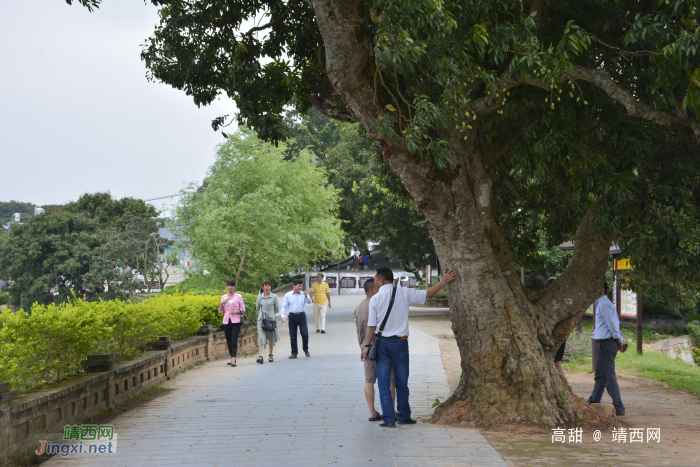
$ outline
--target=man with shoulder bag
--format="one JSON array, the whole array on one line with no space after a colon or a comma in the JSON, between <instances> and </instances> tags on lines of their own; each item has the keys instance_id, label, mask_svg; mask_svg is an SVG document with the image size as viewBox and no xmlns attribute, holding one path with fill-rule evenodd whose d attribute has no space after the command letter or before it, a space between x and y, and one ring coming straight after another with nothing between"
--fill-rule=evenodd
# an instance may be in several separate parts
<instances>
[{"instance_id":1,"label":"man with shoulder bag","mask_svg":"<svg viewBox=\"0 0 700 467\"><path fill-rule=\"evenodd\" d=\"M431 297L457 277L456 272L448 270L439 282L427 290L417 290L393 285L394 278L391 269L382 267L377 269L374 279L377 292L370 300L366 339L363 357L376 360L377 381L379 390L383 422L380 427L396 428L396 420L390 387L391 372L393 367L396 396L396 404L399 424L415 424L417 420L411 419L408 384L409 368L408 336L409 332L408 318L410 306L424 304L426 299Z\"/></svg>"}]
</instances>

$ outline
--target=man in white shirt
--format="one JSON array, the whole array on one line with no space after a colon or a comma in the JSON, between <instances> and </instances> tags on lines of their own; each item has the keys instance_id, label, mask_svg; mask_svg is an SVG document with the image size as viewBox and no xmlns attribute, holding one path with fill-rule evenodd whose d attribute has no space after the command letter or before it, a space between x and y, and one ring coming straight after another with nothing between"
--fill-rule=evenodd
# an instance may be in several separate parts
<instances>
[{"instance_id":1,"label":"man in white shirt","mask_svg":"<svg viewBox=\"0 0 700 467\"><path fill-rule=\"evenodd\" d=\"M311 304L312 302L306 291L302 291L304 282L303 279L293 279L293 290L287 293L284 297L280 312L282 324L285 324L288 314L289 318L289 327L291 350L290 359L296 359L298 354L297 337L297 328L302 336L303 351L307 357L310 357L309 346L309 341L306 311L306 304Z\"/></svg>"},{"instance_id":2,"label":"man in white shirt","mask_svg":"<svg viewBox=\"0 0 700 467\"><path fill-rule=\"evenodd\" d=\"M390 376L393 367L398 417L398 424L415 424L416 420L410 418L409 394L408 385L409 364L408 341L409 327L408 322L409 306L424 304L426 299L432 296L457 277L456 271L446 271L441 280L426 291L401 287L397 287L394 292L392 269L382 267L377 270L374 276L377 293L370 299L366 341L363 355L366 359L377 327L381 325L386 315L394 293L394 302L388 318L380 336L376 363L377 377L383 421L379 426L393 428L397 427L390 387Z\"/></svg>"}]
</instances>

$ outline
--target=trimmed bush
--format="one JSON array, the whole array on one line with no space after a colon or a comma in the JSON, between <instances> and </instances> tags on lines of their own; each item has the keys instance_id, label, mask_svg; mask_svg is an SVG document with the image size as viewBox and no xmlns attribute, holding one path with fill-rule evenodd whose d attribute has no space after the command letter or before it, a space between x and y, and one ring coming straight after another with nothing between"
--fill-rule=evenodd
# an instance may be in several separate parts
<instances>
[{"instance_id":1,"label":"trimmed bush","mask_svg":"<svg viewBox=\"0 0 700 467\"><path fill-rule=\"evenodd\" d=\"M4 290L0 290L0 305L5 305L9 303L9 294L8 292Z\"/></svg>"},{"instance_id":2,"label":"trimmed bush","mask_svg":"<svg viewBox=\"0 0 700 467\"><path fill-rule=\"evenodd\" d=\"M12 388L24 391L48 382L58 381L78 371L87 354L95 352L99 345L109 338L110 330L104 321L105 317L98 308L81 300L73 304L50 305L44 306L38 305L33 308L31 315L21 310L16 313L4 309L0 314L0 381L9 381Z\"/></svg>"},{"instance_id":3,"label":"trimmed bush","mask_svg":"<svg viewBox=\"0 0 700 467\"><path fill-rule=\"evenodd\" d=\"M167 335L176 340L186 338L195 334L202 324L211 324L220 329L223 317L218 311L221 294L182 294L178 292L133 303L118 301L87 302L79 298L69 303L33 306L30 314L21 310L15 314L8 309L0 312L0 381L9 381L12 388L23 392L47 383L55 383L70 375L80 372L82 363L90 353L114 353L118 360L132 358L144 352L147 342L155 340L162 335ZM257 319L255 308L256 295L243 294L246 312L254 327Z\"/></svg>"}]
</instances>

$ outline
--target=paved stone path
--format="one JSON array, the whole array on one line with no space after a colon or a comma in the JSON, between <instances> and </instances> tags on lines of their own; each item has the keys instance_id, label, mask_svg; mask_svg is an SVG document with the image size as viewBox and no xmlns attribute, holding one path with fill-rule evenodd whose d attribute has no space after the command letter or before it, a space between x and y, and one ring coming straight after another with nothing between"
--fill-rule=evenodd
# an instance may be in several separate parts
<instances>
[{"instance_id":1,"label":"paved stone path","mask_svg":"<svg viewBox=\"0 0 700 467\"><path fill-rule=\"evenodd\" d=\"M234 466L275 467L287 465L320 466L339 466L362 465L402 467L423 466L473 466L486 467L507 465L484 437L475 430L454 428L424 423L392 429L380 428L377 422L367 422L368 412L363 392L364 377L352 312L358 297L332 298L337 307L328 311L327 334L316 334L313 315L308 306L307 313L310 329L310 358L289 359L288 328L282 327L283 339L275 349L275 363L256 364L254 358L240 359L236 368L227 367L225 360L211 362L181 375L167 384L175 391L116 418L113 422L118 438L117 453L111 456L53 457L45 466L123 466L196 464L200 466ZM414 328L410 329L410 401L414 418L427 420L436 397L443 400L450 394L437 340ZM376 408L380 408L377 391Z\"/></svg>"}]
</instances>

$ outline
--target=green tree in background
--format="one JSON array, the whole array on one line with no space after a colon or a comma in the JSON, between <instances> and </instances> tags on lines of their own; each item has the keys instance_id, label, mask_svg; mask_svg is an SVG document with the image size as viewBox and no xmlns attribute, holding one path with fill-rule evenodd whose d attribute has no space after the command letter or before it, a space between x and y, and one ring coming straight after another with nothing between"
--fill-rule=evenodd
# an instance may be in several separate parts
<instances>
[{"instance_id":1,"label":"green tree in background","mask_svg":"<svg viewBox=\"0 0 700 467\"><path fill-rule=\"evenodd\" d=\"M96 220L102 228L106 228L113 227L123 232L130 217L137 217L148 219L157 217L159 213L154 206L147 204L143 200L127 197L118 200L112 198L111 193L87 193L83 195L76 201L68 203L64 207L67 211L84 214L87 218ZM154 223L153 228L154 233L157 229Z\"/></svg>"},{"instance_id":2,"label":"green tree in background","mask_svg":"<svg viewBox=\"0 0 700 467\"><path fill-rule=\"evenodd\" d=\"M294 160L285 160L285 146L281 144L277 147L260 141L250 130L241 128L218 148L216 161L208 172L203 191L185 194L175 212L172 228L188 242L187 246L202 268L222 279L233 278L244 288L258 288L262 280L301 269L320 258L341 252L343 232L336 216L338 197L335 189L329 185L323 171L317 168L312 152L302 150Z\"/></svg>"},{"instance_id":3,"label":"green tree in background","mask_svg":"<svg viewBox=\"0 0 700 467\"><path fill-rule=\"evenodd\" d=\"M285 153L288 158L296 157L303 150L309 150L316 156L317 160L322 161L324 160L329 149L337 144L340 136L340 131L343 126L341 122L336 121L324 115L312 107L307 113L301 114L295 110L289 110L285 116L285 121L287 129L286 133L288 138Z\"/></svg>"},{"instance_id":4,"label":"green tree in background","mask_svg":"<svg viewBox=\"0 0 700 467\"><path fill-rule=\"evenodd\" d=\"M161 237L158 232L160 220L131 216L124 216L125 227L123 231L112 229L106 232L106 241L96 251L90 272L85 275L85 279L96 294L105 299L128 297L130 291L138 289L149 294L155 281L159 290L164 288L173 266L179 264L179 258L175 255L170 255L167 250L174 242ZM136 281L134 271L143 277L144 281Z\"/></svg>"},{"instance_id":5,"label":"green tree in background","mask_svg":"<svg viewBox=\"0 0 700 467\"><path fill-rule=\"evenodd\" d=\"M44 214L22 219L24 224L14 226L0 236L0 277L9 281L10 304L28 310L34 301L44 304L67 299L73 290L77 291L85 280L89 285L88 296L109 299L126 297L137 288L149 291L149 279L159 281L163 287L173 259L164 256L165 248L170 245L158 236L157 210L140 199L129 198L113 199L109 193L83 194L78 200L64 205L48 206ZM143 275L145 282L135 281L133 270ZM10 209L18 209L16 203Z\"/></svg>"},{"instance_id":6,"label":"green tree in background","mask_svg":"<svg viewBox=\"0 0 700 467\"><path fill-rule=\"evenodd\" d=\"M349 237L360 240L360 248L364 251L367 241L379 242L388 251L390 258L398 262L403 269L416 275L417 280L421 280L415 260L421 260L424 255L429 254L433 259L435 253L425 217L400 183L396 183L395 176L386 166L375 146L356 124L343 124L339 129L340 135L336 144L330 147L321 163L328 173L329 181L340 190L339 216L344 222L343 226Z\"/></svg>"},{"instance_id":7,"label":"green tree in background","mask_svg":"<svg viewBox=\"0 0 700 467\"><path fill-rule=\"evenodd\" d=\"M34 302L45 304L65 300L81 286L83 277L89 270L95 251L104 241L104 232L100 230L96 221L82 215L60 210L32 217L25 224L13 226L4 241L0 242L0 278L12 282L9 291L9 303L13 306L28 310Z\"/></svg>"},{"instance_id":8,"label":"green tree in background","mask_svg":"<svg viewBox=\"0 0 700 467\"><path fill-rule=\"evenodd\" d=\"M334 121L313 108L303 115L291 111L287 116L290 140L286 153L292 157L303 149L309 149L315 154L319 165L325 169L331 184L340 190L338 217L343 221L343 228L347 234L345 241L347 246L357 243L356 248L364 250L368 241L380 243L388 251L390 258L398 262L406 271L414 273L420 281L415 261L430 253L434 259L434 249L425 218L409 194L383 159L375 144L358 125Z\"/></svg>"},{"instance_id":9,"label":"green tree in background","mask_svg":"<svg viewBox=\"0 0 700 467\"><path fill-rule=\"evenodd\" d=\"M0 202L0 223L7 224L11 219L14 213L20 213L23 221L34 214L34 206L32 203L28 203L13 200L5 202Z\"/></svg>"}]
</instances>

